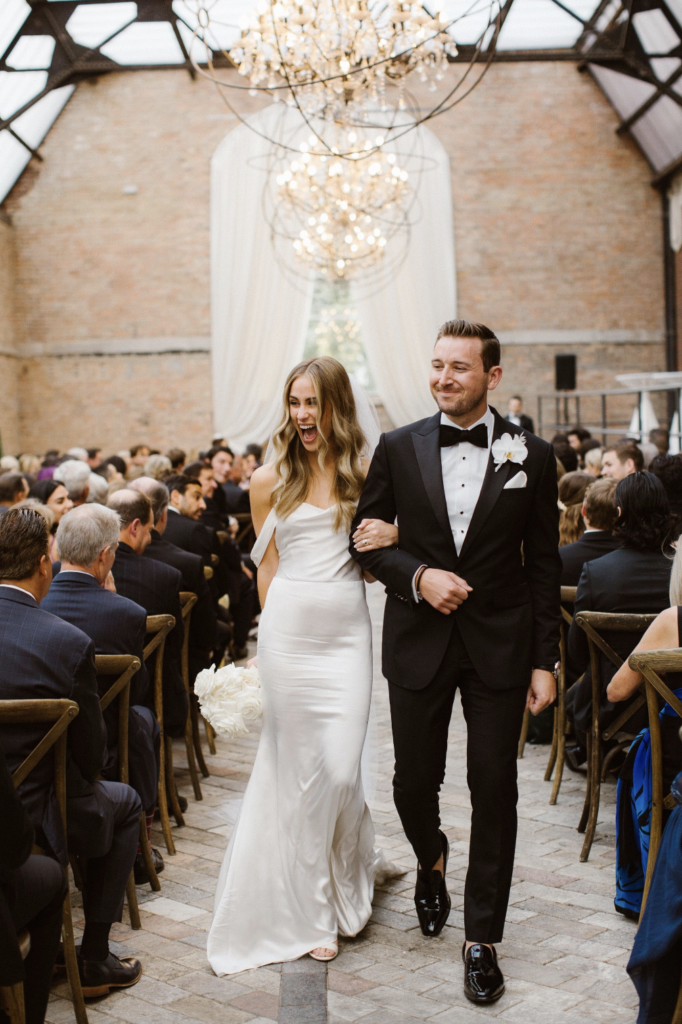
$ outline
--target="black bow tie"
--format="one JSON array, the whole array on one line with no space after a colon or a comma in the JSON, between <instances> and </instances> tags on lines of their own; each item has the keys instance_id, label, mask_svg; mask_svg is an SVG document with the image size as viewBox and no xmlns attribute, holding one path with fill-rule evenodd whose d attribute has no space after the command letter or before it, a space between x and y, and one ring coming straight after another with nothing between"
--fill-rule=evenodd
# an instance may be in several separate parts
<instances>
[{"instance_id":1,"label":"black bow tie","mask_svg":"<svg viewBox=\"0 0 682 1024\"><path fill-rule=\"evenodd\" d=\"M482 423L470 430L466 429L460 429L455 427L442 424L440 426L440 439L439 443L441 448L454 446L463 442L467 442L481 448L488 448L488 433L486 424Z\"/></svg>"}]
</instances>

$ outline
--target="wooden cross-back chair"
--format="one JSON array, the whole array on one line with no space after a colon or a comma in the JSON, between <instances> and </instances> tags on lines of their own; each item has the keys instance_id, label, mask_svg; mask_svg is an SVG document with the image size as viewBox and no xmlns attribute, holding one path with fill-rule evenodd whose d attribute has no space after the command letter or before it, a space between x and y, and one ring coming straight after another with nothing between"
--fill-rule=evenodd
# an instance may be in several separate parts
<instances>
[{"instance_id":1,"label":"wooden cross-back chair","mask_svg":"<svg viewBox=\"0 0 682 1024\"><path fill-rule=\"evenodd\" d=\"M649 714L652 778L652 804L647 868L640 915L644 912L663 831L663 809L675 806L672 794L663 792L663 763L659 711L660 697L682 720L682 704L659 674L671 672L682 672L682 649L634 652L628 662L630 668L644 675L644 685Z\"/></svg>"},{"instance_id":2,"label":"wooden cross-back chair","mask_svg":"<svg viewBox=\"0 0 682 1024\"><path fill-rule=\"evenodd\" d=\"M154 706L160 732L160 756L158 794L158 806L164 839L168 853L174 855L176 851L170 825L168 810L168 799L170 798L174 816L178 825L184 825L184 820L179 805L173 771L173 755L171 738L165 736L163 721L163 660L166 638L175 625L175 617L169 614L161 614L147 617L146 630L151 639L144 648L143 657L146 662L153 652L157 652L154 670Z\"/></svg>"},{"instance_id":3,"label":"wooden cross-back chair","mask_svg":"<svg viewBox=\"0 0 682 1024\"><path fill-rule=\"evenodd\" d=\"M618 669L624 661L599 632L627 632L641 635L656 618L656 614L607 613L591 611L581 611L576 616L575 622L586 634L589 647L591 675L591 703L592 723L587 739L587 781L584 807L577 831L586 834L579 861L587 861L594 838L600 801L600 787L610 762L618 751L629 745L634 738L634 733L624 732L625 727L632 717L645 703L645 697L640 695L620 713L614 722L601 733L599 721L602 693L600 651ZM621 739L604 758L602 744L616 737L619 733L623 733Z\"/></svg>"},{"instance_id":4,"label":"wooden cross-back chair","mask_svg":"<svg viewBox=\"0 0 682 1024\"><path fill-rule=\"evenodd\" d=\"M562 617L561 623L559 677L557 681L557 701L555 709L552 746L545 776L545 782L550 779L555 762L560 753L559 766L557 770L558 785L556 779L550 804L556 803L556 797L560 785L564 759L564 743L559 744L557 737L559 710L565 727L565 683L566 641L564 622L571 623L572 617L564 607L564 603L571 603L575 601L576 587L561 587ZM522 759L524 754L530 718L530 711L526 709L524 714L518 748L517 758Z\"/></svg>"},{"instance_id":5,"label":"wooden cross-back chair","mask_svg":"<svg viewBox=\"0 0 682 1024\"><path fill-rule=\"evenodd\" d=\"M204 566L203 570L204 572L204 576L206 580L212 580L214 573L212 567L208 566Z\"/></svg>"},{"instance_id":6,"label":"wooden cross-back chair","mask_svg":"<svg viewBox=\"0 0 682 1024\"><path fill-rule=\"evenodd\" d=\"M209 777L209 772L204 759L199 728L198 705L189 679L189 635L192 609L199 599L195 593L187 591L180 593L180 598L184 628L184 636L182 652L182 671L189 704L189 712L185 730L185 741L189 771L195 797L199 801L203 799L197 768L197 761L203 777Z\"/></svg>"},{"instance_id":7,"label":"wooden cross-back chair","mask_svg":"<svg viewBox=\"0 0 682 1024\"><path fill-rule=\"evenodd\" d=\"M60 814L65 842L67 835L66 755L67 747L67 727L80 711L76 702L66 699L32 699L28 700L0 700L0 724L5 726L46 724L53 723L36 746L11 776L16 789L44 757L54 748L54 790ZM68 888L62 911L62 935L67 975L71 990L77 1024L89 1024L79 976L75 946L70 896ZM34 847L34 852L43 852Z\"/></svg>"},{"instance_id":8,"label":"wooden cross-back chair","mask_svg":"<svg viewBox=\"0 0 682 1024\"><path fill-rule=\"evenodd\" d=\"M566 606L572 606L575 601L577 587L569 587L561 586L560 654L557 684L557 696L554 717L552 744L544 778L548 782L555 770L555 777L549 802L551 806L556 804L562 780L565 758L566 720L566 705L567 631L572 621L572 614Z\"/></svg>"},{"instance_id":9,"label":"wooden cross-back chair","mask_svg":"<svg viewBox=\"0 0 682 1024\"><path fill-rule=\"evenodd\" d=\"M240 548L248 542L250 548L255 542L255 532L253 526L252 516L249 511L244 513L236 513L232 514L237 521L239 525L236 542Z\"/></svg>"},{"instance_id":10,"label":"wooden cross-back chair","mask_svg":"<svg viewBox=\"0 0 682 1024\"><path fill-rule=\"evenodd\" d=\"M140 659L132 655L96 655L95 665L98 676L117 676L116 680L99 700L103 713L114 700L118 698L118 747L119 781L128 784L129 780L129 727L130 685L133 677L140 668ZM147 833L144 808L141 813L139 842L151 888L155 891L159 891L161 887L154 865ZM135 930L141 928L135 885L134 874L132 872L127 887L127 893L131 924Z\"/></svg>"}]
</instances>

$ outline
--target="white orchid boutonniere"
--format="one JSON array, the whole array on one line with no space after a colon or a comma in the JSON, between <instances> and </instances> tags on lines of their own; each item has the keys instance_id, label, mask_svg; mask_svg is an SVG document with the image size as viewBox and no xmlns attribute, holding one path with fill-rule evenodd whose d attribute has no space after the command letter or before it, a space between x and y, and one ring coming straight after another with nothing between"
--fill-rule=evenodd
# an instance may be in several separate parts
<instances>
[{"instance_id":1,"label":"white orchid boutonniere","mask_svg":"<svg viewBox=\"0 0 682 1024\"><path fill-rule=\"evenodd\" d=\"M496 473L507 461L522 465L528 454L525 438L521 435L513 435L506 433L493 442L491 450L496 466Z\"/></svg>"}]
</instances>

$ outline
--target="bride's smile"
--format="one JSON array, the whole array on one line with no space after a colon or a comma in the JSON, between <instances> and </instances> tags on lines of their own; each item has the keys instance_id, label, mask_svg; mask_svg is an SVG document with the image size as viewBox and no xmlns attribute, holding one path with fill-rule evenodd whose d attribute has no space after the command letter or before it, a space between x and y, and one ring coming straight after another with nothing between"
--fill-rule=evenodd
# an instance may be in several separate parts
<instances>
[{"instance_id":1,"label":"bride's smile","mask_svg":"<svg viewBox=\"0 0 682 1024\"><path fill-rule=\"evenodd\" d=\"M313 453L319 448L322 434L326 439L330 436L332 411L329 406L324 412L318 425L318 403L313 383L309 376L304 375L297 378L291 386L289 398L289 412L293 423L306 450Z\"/></svg>"}]
</instances>

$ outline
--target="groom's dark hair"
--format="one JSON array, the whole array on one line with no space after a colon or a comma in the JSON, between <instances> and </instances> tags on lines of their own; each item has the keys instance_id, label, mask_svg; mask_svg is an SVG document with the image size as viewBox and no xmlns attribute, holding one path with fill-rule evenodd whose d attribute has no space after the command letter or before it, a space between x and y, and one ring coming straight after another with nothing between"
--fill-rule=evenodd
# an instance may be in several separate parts
<instances>
[{"instance_id":1,"label":"groom's dark hair","mask_svg":"<svg viewBox=\"0 0 682 1024\"><path fill-rule=\"evenodd\" d=\"M492 331L486 326L482 324L469 322L464 320L456 319L444 323L439 330L436 341L444 337L452 337L477 338L481 340L481 355L484 369L487 373L494 366L500 365L501 354L499 341Z\"/></svg>"}]
</instances>

